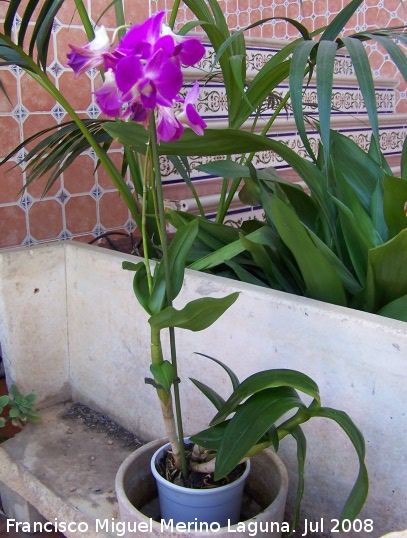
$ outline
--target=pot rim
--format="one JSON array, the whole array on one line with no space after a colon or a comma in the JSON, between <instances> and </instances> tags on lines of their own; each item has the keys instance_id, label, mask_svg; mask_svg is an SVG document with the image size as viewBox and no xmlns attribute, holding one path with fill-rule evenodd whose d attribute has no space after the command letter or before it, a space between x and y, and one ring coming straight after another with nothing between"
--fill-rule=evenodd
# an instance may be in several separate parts
<instances>
[{"instance_id":1,"label":"pot rim","mask_svg":"<svg viewBox=\"0 0 407 538\"><path fill-rule=\"evenodd\" d=\"M250 470L250 460L246 460L244 463L246 464L245 471L235 480L229 484L223 485L208 489L203 489L189 488L172 483L162 476L157 470L155 464L156 460L160 454L163 451L170 446L169 441L155 451L151 458L151 471L155 479L166 486L169 489L187 494L188 492L192 495L201 496L209 496L221 491L226 491L239 485L240 483L245 481L249 474ZM184 442L189 442L189 438L184 438Z\"/></svg>"}]
</instances>

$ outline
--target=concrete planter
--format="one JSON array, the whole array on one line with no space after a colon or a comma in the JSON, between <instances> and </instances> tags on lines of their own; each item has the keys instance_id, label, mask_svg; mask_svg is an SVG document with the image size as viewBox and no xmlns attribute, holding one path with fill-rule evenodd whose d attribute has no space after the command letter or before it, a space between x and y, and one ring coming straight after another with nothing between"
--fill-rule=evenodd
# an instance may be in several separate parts
<instances>
[{"instance_id":1,"label":"concrete planter","mask_svg":"<svg viewBox=\"0 0 407 538\"><path fill-rule=\"evenodd\" d=\"M189 381L190 376L206 381L225 398L231 390L222 370L211 366L209 380L207 359L194 355L196 351L217 357L233 369L241 381L256 371L274 368L292 368L303 372L317 381L324 406L341 409L350 415L364 435L366 442L366 461L370 476L369 498L359 518L363 522L373 520L375 537L407 528L407 452L407 417L404 404L407 381L407 323L192 271L187 271L182 291L175 306L179 308L189 301L202 297L219 297L236 291L240 292L239 299L215 325L200 333L177 331L178 357L182 379L180 386L186 433L204 429L213 417L213 410ZM121 269L122 260L134 261L134 257L74 242L61 243L0 251L0 340L8 383L16 383L22 393L35 392L42 406L73 399L105 413L146 440L161 438L164 432L155 391L144 384L144 378L150 374L148 366L150 339L147 317L132 293L132 273ZM321 419L303 425L308 442L302 517L315 525L323 519L325 532L333 528L356 477L358 466L353 448L335 426ZM296 466L296 445L288 439L282 443L278 452L288 471L291 485L287 500L288 513L292 513L295 502ZM360 532L349 531L346 538L360 538Z\"/></svg>"},{"instance_id":2,"label":"concrete planter","mask_svg":"<svg viewBox=\"0 0 407 538\"><path fill-rule=\"evenodd\" d=\"M157 516L157 490L155 480L151 473L150 467L151 459L155 451L164 445L165 439L153 441L139 449L126 459L120 468L116 477L116 493L118 501L121 521L126 523L127 534L125 538L132 538L136 532L148 532L151 537L182 536L195 536L195 530L201 530L190 526L190 531L182 530L173 525L157 522L153 519ZM283 519L288 487L288 475L283 463L272 450L266 450L252 459L250 473L246 481L245 490L255 504L261 507L261 511L253 517L235 525L224 527L219 530L213 528L213 532L204 530L198 534L200 538L215 536L222 538L230 537L232 532L234 536L243 537L252 536L256 529L256 536L274 538L281 538L281 530L287 530L287 523L283 528Z\"/></svg>"}]
</instances>

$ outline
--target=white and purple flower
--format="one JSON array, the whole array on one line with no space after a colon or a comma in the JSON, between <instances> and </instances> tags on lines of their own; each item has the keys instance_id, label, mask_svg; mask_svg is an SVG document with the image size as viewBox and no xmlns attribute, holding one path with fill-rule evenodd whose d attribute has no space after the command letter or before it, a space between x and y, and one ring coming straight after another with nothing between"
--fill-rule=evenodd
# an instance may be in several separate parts
<instances>
[{"instance_id":1,"label":"white and purple flower","mask_svg":"<svg viewBox=\"0 0 407 538\"><path fill-rule=\"evenodd\" d=\"M200 61L204 54L205 50L199 39L176 35L163 22L165 12L160 12L141 24L133 26L115 48L111 50L107 34L103 26L95 32L95 39L83 48L70 45L71 51L68 55L68 65L73 69L76 77L91 68L103 68L105 72L105 79L102 85L95 93L97 102L103 113L110 117L129 118L133 121L146 125L151 112L155 111L157 115L157 130L158 140L173 141L181 137L186 125L202 136L206 124L193 106L199 95L199 86L197 81L184 100L179 95L183 82L181 65L191 66ZM181 110L175 114L174 105L181 101Z\"/></svg>"}]
</instances>

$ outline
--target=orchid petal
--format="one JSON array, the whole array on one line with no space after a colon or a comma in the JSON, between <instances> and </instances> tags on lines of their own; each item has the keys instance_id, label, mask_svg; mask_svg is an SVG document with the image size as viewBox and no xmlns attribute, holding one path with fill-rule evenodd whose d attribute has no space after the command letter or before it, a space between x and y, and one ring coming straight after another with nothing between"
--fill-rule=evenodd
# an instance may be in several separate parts
<instances>
[{"instance_id":1,"label":"orchid petal","mask_svg":"<svg viewBox=\"0 0 407 538\"><path fill-rule=\"evenodd\" d=\"M158 116L157 125L157 138L158 142L163 141L168 142L178 140L182 136L184 129L180 122L177 119L172 109L170 108L157 106L157 111Z\"/></svg>"},{"instance_id":2,"label":"orchid petal","mask_svg":"<svg viewBox=\"0 0 407 538\"><path fill-rule=\"evenodd\" d=\"M137 56L127 56L120 60L117 65L116 70L116 82L118 87L121 91L126 92L130 91L134 86L140 82L144 76L143 67L140 60Z\"/></svg>"},{"instance_id":3,"label":"orchid petal","mask_svg":"<svg viewBox=\"0 0 407 538\"><path fill-rule=\"evenodd\" d=\"M96 100L99 106L103 113L110 117L116 117L120 116L122 109L122 102L117 88L113 71L110 70L105 73L105 80L101 87L93 93L96 95Z\"/></svg>"}]
</instances>

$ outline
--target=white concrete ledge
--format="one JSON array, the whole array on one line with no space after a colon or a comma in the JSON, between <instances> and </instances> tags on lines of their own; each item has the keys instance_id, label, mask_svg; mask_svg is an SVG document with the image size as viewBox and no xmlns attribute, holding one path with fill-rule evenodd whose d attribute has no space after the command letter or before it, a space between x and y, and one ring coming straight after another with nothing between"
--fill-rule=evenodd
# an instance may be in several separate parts
<instances>
[{"instance_id":1,"label":"white concrete ledge","mask_svg":"<svg viewBox=\"0 0 407 538\"><path fill-rule=\"evenodd\" d=\"M349 413L365 436L371 484L369 499L360 517L374 520L374 536L406 528L407 477L405 392L407 373L407 327L405 323L195 272L188 271L178 304L203 296L220 296L237 290L241 292L238 301L213 327L201 333L181 331L177 334L182 381L181 385L186 431L190 433L206 426L214 412L187 379L192 376L207 382L226 397L231 388L221 369L194 355L195 351L214 356L228 364L241 379L259 370L274 368L294 368L310 375L319 384L323 405L341 409ZM0 252L0 338L9 382L16 382L22 392L35 391L43 405L69 396L104 412L147 439L164 436L154 390L143 383L149 373L149 334L146 315L132 294L132 273L121 270L121 261L129 256L77 243L66 242L27 249L16 249ZM303 426L309 441L303 514L311 520L337 518L356 476L357 464L353 449L335 427L320 419ZM294 444L289 441L280 450L291 471L291 503L294 490ZM360 533L346 535L360 538Z\"/></svg>"}]
</instances>

